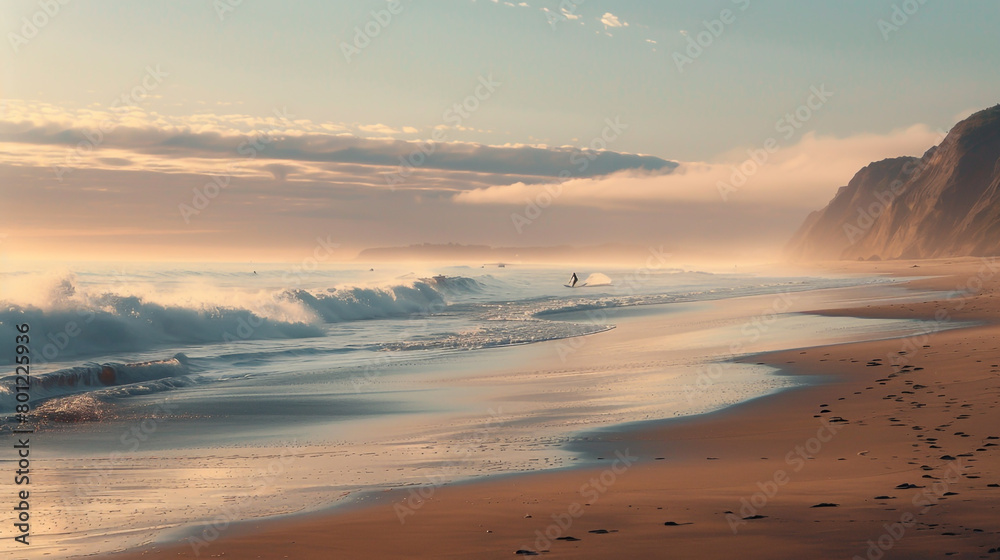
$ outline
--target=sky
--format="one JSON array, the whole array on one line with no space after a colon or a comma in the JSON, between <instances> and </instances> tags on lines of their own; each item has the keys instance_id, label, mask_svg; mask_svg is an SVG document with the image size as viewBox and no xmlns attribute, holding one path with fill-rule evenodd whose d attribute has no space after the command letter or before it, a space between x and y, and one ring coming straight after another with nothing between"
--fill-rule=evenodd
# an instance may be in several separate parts
<instances>
[{"instance_id":1,"label":"sky","mask_svg":"<svg viewBox=\"0 0 1000 560\"><path fill-rule=\"evenodd\" d=\"M851 0L811 2L749 0L671 1L526 0L352 1L179 0L164 2L57 0L6 0L0 12L0 156L0 253L11 258L65 259L300 260L323 240L346 259L366 247L445 243L521 246L628 244L729 257L774 255L810 212L821 208L864 164L888 157L923 154L959 120L1000 100L999 3L986 0Z\"/></svg>"}]
</instances>

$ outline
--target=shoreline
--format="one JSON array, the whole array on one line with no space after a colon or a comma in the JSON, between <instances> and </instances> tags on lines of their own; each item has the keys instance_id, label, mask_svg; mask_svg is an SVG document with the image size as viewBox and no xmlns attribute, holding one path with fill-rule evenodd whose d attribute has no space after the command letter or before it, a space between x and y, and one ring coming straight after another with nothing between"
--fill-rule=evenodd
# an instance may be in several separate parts
<instances>
[{"instance_id":1,"label":"shoreline","mask_svg":"<svg viewBox=\"0 0 1000 560\"><path fill-rule=\"evenodd\" d=\"M424 501L409 500L414 512L402 525L390 506L399 504L406 488L383 492L376 504L353 504L333 512L304 514L293 519L244 522L202 550L202 554L242 557L279 557L292 552L299 558L324 557L337 552L346 557L412 557L416 550L433 557L508 557L517 550L548 550L551 557L598 557L629 551L640 555L668 542L673 546L696 546L700 557L721 557L734 546L767 546L772 557L831 551L831 547L812 548L799 537L779 538L797 523L783 518L774 529L776 514L753 520L732 519L743 498L754 499L754 481L769 488L781 482L765 476L769 465L773 474L781 469L774 456L787 457L785 441L812 441L810 434L825 428L835 434L857 423L851 416L835 430L820 420L841 414L836 399L864 393L865 388L839 395L847 385L874 386L863 368L844 374L822 357L801 367L798 356L820 353L872 360L871 348L878 347L888 355L901 339L893 339L789 350L752 356L752 361L767 363L794 377L831 376L829 383L799 386L701 415L641 422L639 427L620 426L600 430L608 435L583 444L607 460L610 467L588 466L481 478L436 488ZM785 470L809 464L808 472L826 472L838 462L865 463L857 451L849 455L835 436L830 443L841 461L796 456ZM175 546L158 545L109 556L115 558L194 556L190 545ZM905 317L907 307L934 305L905 303L865 308L873 316L919 318L920 309ZM930 334L947 344L997 327L989 324ZM780 487L812 486L815 503L835 503L820 498L831 484L813 480L813 474L802 481L790 480ZM997 316L971 306L951 319L980 320ZM657 482L663 477L694 483L704 495ZM766 510L786 513L786 492L778 492ZM848 499L841 506L806 510L814 512L843 514ZM943 278L924 279L925 287L942 287ZM915 538L893 543L897 550L909 549ZM821 407L805 405L812 400L829 406L833 413L820 413ZM617 533L591 534L587 532L617 526ZM986 525L976 535L997 537ZM681 511L695 511L688 527ZM558 541L556 534L582 539L578 541ZM718 554L709 554L714 540L720 540ZM872 524L861 516L849 523ZM855 545L842 550L866 554ZM814 459L825 464L822 469L812 469ZM927 546L923 544L910 551L919 555ZM538 534L544 538L534 544L529 537ZM833 315L855 311L846 309L828 312ZM615 482L602 486L602 476ZM659 523L647 522L651 517L662 518ZM905 462L894 472L906 472ZM876 541L881 533L868 531ZM705 472L721 475L716 481ZM901 494L890 486L886 493Z\"/></svg>"}]
</instances>

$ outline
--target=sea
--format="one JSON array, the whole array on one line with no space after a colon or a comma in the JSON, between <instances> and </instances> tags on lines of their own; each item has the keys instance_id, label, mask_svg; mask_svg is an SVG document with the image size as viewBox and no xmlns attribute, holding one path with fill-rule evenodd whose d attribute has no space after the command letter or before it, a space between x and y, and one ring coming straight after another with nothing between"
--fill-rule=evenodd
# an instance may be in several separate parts
<instances>
[{"instance_id":1,"label":"sea","mask_svg":"<svg viewBox=\"0 0 1000 560\"><path fill-rule=\"evenodd\" d=\"M709 412L801 383L759 364L733 366L729 340L742 339L745 353L794 347L823 336L845 341L918 333L920 326L904 321L821 317L757 303L861 288L879 291L881 299L914 297L888 277L829 277L692 270L654 266L593 269L521 264L268 264L90 263L55 267L27 265L0 273L0 432L9 443L31 431L32 557L71 557L184 538L204 546L242 521L326 510L394 487L429 492L441 485L474 478L577 466L586 462L569 448L592 429ZM623 353L621 370L592 371L572 358L582 344L609 336L619 325L655 316L678 322L679 337L662 341L672 359L636 365ZM7 444L0 456L5 501L14 500L13 474L20 460ZM706 367L721 363L731 364L703 391ZM581 279L575 288L566 286L573 272ZM754 316L759 327L749 345ZM15 546L5 538L0 550Z\"/></svg>"}]
</instances>

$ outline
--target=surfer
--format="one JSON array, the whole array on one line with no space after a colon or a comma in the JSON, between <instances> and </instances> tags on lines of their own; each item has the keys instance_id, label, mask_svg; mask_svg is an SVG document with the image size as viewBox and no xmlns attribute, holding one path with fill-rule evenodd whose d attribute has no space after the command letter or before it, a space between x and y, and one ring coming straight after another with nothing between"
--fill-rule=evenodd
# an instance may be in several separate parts
<instances>
[{"instance_id":1,"label":"surfer","mask_svg":"<svg viewBox=\"0 0 1000 560\"><path fill-rule=\"evenodd\" d=\"M578 278L575 272L574 272L571 277L570 281L571 281L570 287L575 287L575 285L578 281Z\"/></svg>"}]
</instances>

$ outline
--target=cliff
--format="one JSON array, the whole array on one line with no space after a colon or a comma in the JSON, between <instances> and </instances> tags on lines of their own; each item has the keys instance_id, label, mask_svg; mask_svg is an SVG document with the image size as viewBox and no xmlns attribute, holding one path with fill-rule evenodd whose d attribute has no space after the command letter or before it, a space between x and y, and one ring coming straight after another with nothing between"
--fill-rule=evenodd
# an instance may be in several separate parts
<instances>
[{"instance_id":1,"label":"cliff","mask_svg":"<svg viewBox=\"0 0 1000 560\"><path fill-rule=\"evenodd\" d=\"M930 150L922 158L904 157L875 162L859 171L846 187L841 187L831 202L823 209L809 215L787 246L788 256L798 260L927 258L970 255L977 256L1000 254L1000 105L975 114L954 127L939 146Z\"/></svg>"}]
</instances>

